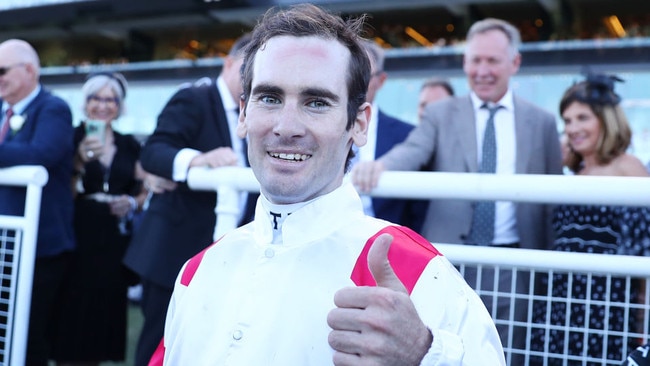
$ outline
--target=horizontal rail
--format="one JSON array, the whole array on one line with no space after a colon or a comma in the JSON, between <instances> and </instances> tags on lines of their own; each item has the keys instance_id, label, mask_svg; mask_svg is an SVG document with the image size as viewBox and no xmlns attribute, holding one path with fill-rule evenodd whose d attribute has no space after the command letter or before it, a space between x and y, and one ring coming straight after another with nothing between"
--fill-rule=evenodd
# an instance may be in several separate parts
<instances>
[{"instance_id":1,"label":"horizontal rail","mask_svg":"<svg viewBox=\"0 0 650 366\"><path fill-rule=\"evenodd\" d=\"M251 168L235 167L207 168L205 167L197 167L189 169L187 183L190 188L196 190L216 190L221 186L228 186L238 190L252 192L259 192L260 188L259 183L256 179Z\"/></svg>"},{"instance_id":2,"label":"horizontal rail","mask_svg":"<svg viewBox=\"0 0 650 366\"><path fill-rule=\"evenodd\" d=\"M435 243L436 248L453 263L461 263L471 265L480 265L506 267L515 267L541 271L554 270L558 272L581 272L588 273L643 277L650 277L650 257L616 255L614 259L610 255L529 249L474 246L451 244L443 244Z\"/></svg>"},{"instance_id":3,"label":"horizontal rail","mask_svg":"<svg viewBox=\"0 0 650 366\"><path fill-rule=\"evenodd\" d=\"M380 197L427 199L435 198L440 199L486 200L526 202L642 206L650 206L649 178L637 177L581 176L518 174L510 175L467 173L386 171L382 175L377 186L369 195ZM259 191L259 185L250 168L232 167L225 167L216 169L202 168L192 168L189 173L188 182L190 188L201 190L217 190L219 186L227 185L238 190L251 191Z\"/></svg>"},{"instance_id":4,"label":"horizontal rail","mask_svg":"<svg viewBox=\"0 0 650 366\"><path fill-rule=\"evenodd\" d=\"M517 174L511 175L466 173L422 172L402 172L390 171L382 174L376 190L372 192L372 196L411 198L426 198L509 201L524 202L551 203L620 205L639 206L650 205L650 195L648 191L650 179L643 177L574 176L564 175L549 175Z\"/></svg>"},{"instance_id":5,"label":"horizontal rail","mask_svg":"<svg viewBox=\"0 0 650 366\"><path fill-rule=\"evenodd\" d=\"M42 187L47 183L48 177L48 172L44 167L40 166L14 166L16 167L0 168L0 185L20 186L33 185L31 184Z\"/></svg>"},{"instance_id":6,"label":"horizontal rail","mask_svg":"<svg viewBox=\"0 0 650 366\"><path fill-rule=\"evenodd\" d=\"M16 216L0 215L0 221L2 229L13 229L11 230L23 229L27 224L27 219L22 216Z\"/></svg>"}]
</instances>

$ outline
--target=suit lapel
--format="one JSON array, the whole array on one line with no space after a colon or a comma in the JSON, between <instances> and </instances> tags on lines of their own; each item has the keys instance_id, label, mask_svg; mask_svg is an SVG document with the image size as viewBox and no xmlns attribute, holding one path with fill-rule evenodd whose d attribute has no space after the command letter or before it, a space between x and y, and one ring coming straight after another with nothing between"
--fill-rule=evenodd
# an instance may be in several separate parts
<instances>
[{"instance_id":1,"label":"suit lapel","mask_svg":"<svg viewBox=\"0 0 650 366\"><path fill-rule=\"evenodd\" d=\"M459 98L453 106L454 110L451 111L451 116L458 116L457 120L452 120L445 122L452 124L456 130L455 135L459 137L461 145L461 149L463 153L467 167L469 172L478 172L476 137L476 125L473 107L470 96L468 95L465 97Z\"/></svg>"},{"instance_id":2,"label":"suit lapel","mask_svg":"<svg viewBox=\"0 0 650 366\"><path fill-rule=\"evenodd\" d=\"M34 109L40 102L42 99L48 92L41 88L41 90L36 96L25 108L21 113L23 115L27 115L29 118L30 111Z\"/></svg>"},{"instance_id":3,"label":"suit lapel","mask_svg":"<svg viewBox=\"0 0 650 366\"><path fill-rule=\"evenodd\" d=\"M31 131L35 128L33 126L35 117L33 112L43 99L48 92L41 87L41 89L34 99L27 104L23 111L20 112L19 115L26 117L23 126L16 132L9 131L5 139L5 141L13 140L16 136L22 132L23 134L27 131ZM31 136L31 133L27 134Z\"/></svg>"},{"instance_id":4,"label":"suit lapel","mask_svg":"<svg viewBox=\"0 0 650 366\"><path fill-rule=\"evenodd\" d=\"M531 151L532 145L530 142L534 140L532 125L528 120L531 116L523 104L519 102L517 98L513 96L514 104L514 115L516 146L516 159L515 174L523 174L527 172L528 163L531 157Z\"/></svg>"}]
</instances>

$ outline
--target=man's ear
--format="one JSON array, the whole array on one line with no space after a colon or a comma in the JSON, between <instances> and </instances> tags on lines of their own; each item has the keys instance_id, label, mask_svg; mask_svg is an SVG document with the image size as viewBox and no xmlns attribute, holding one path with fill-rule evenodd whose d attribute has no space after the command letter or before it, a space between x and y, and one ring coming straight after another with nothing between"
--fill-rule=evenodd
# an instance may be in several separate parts
<instances>
[{"instance_id":1,"label":"man's ear","mask_svg":"<svg viewBox=\"0 0 650 366\"><path fill-rule=\"evenodd\" d=\"M370 122L371 114L371 103L365 102L359 107L354 125L352 127L352 139L354 144L358 147L364 146L367 141L367 135L368 127Z\"/></svg>"},{"instance_id":2,"label":"man's ear","mask_svg":"<svg viewBox=\"0 0 650 366\"><path fill-rule=\"evenodd\" d=\"M245 107L246 107L245 101L242 99L240 99L239 104L239 110L240 110L238 118L238 122L236 130L237 136L242 139L246 137L247 131L247 127L245 119L246 115Z\"/></svg>"},{"instance_id":3,"label":"man's ear","mask_svg":"<svg viewBox=\"0 0 650 366\"><path fill-rule=\"evenodd\" d=\"M388 74L387 73L382 71L377 77L379 79L378 84L377 90L381 89L387 79Z\"/></svg>"},{"instance_id":4,"label":"man's ear","mask_svg":"<svg viewBox=\"0 0 650 366\"><path fill-rule=\"evenodd\" d=\"M229 69L234 62L234 61L233 57L229 56L225 56L223 59L223 64L222 68L227 69Z\"/></svg>"},{"instance_id":5,"label":"man's ear","mask_svg":"<svg viewBox=\"0 0 650 366\"><path fill-rule=\"evenodd\" d=\"M513 59L512 61L513 65L513 70L511 74L511 75L515 75L519 70L521 63L522 58L520 53L517 53Z\"/></svg>"}]
</instances>

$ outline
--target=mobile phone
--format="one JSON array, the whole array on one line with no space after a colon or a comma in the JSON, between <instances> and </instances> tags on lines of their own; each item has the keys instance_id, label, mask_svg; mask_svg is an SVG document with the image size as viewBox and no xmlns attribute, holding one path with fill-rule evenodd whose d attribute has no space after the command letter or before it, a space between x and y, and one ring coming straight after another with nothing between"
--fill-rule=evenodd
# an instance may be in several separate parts
<instances>
[{"instance_id":1,"label":"mobile phone","mask_svg":"<svg viewBox=\"0 0 650 366\"><path fill-rule=\"evenodd\" d=\"M106 123L100 120L87 120L85 123L86 136L94 136L98 138L104 144L105 137Z\"/></svg>"}]
</instances>

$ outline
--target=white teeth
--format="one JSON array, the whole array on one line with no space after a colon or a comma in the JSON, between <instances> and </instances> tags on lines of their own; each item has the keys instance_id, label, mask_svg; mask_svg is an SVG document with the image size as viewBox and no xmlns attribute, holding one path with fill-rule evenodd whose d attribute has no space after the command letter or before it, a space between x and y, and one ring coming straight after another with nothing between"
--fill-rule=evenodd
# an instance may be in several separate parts
<instances>
[{"instance_id":1,"label":"white teeth","mask_svg":"<svg viewBox=\"0 0 650 366\"><path fill-rule=\"evenodd\" d=\"M307 160L310 156L310 155L299 154L283 153L269 153L272 157L281 159L285 160L298 161L303 161Z\"/></svg>"}]
</instances>

